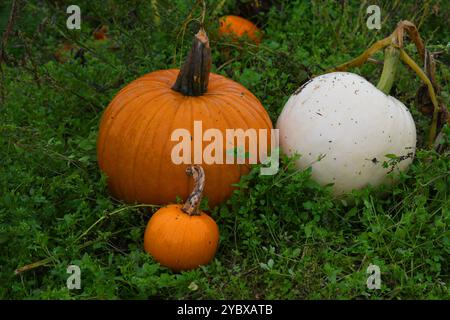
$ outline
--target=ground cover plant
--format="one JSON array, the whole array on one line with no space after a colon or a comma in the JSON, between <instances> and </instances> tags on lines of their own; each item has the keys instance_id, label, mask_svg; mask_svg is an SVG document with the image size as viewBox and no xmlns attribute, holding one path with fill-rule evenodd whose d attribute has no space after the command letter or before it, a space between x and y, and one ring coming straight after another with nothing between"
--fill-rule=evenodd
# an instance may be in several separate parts
<instances>
[{"instance_id":1,"label":"ground cover plant","mask_svg":"<svg viewBox=\"0 0 450 320\"><path fill-rule=\"evenodd\" d=\"M257 164L241 179L229 201L210 209L206 200L200 208L209 212L219 227L220 235L218 250L212 263L194 270L178 273L161 266L144 251L143 237L146 224L159 207L148 204L126 204L111 196L97 163L96 148L100 118L106 107L119 90L136 78L152 71L180 67L198 30L202 9L201 2L180 0L76 1L82 12L82 29L68 30L66 24L68 2L59 0L25 1L0 0L0 27L3 37L0 58L0 299L402 299L449 299L450 272L449 125L440 124L438 146L429 149L427 141L431 121L430 102L419 79L404 65L399 66L396 80L390 93L408 107L415 121L417 132L417 149L414 161L394 187L367 188L352 192L346 199L334 199L330 187L318 185L311 177L311 169L297 170L294 164L299 155L280 158L280 171L274 176L261 176ZM429 52L435 53L437 90L440 104L447 108L449 102L450 62L449 1L264 1L264 6L255 10L246 0L206 1L205 28L208 32L212 50L212 71L241 83L259 99L274 123L290 95L309 79L357 56L372 44L390 34L399 21L406 19L416 24ZM225 15L242 15L254 22L263 32L261 43L219 37L219 18ZM375 84L381 75L382 52L374 56L372 62L351 70ZM381 29L368 29L366 9L371 3L381 7ZM71 290L66 287L68 265L79 265L81 270L81 288ZM381 290L367 288L367 269L372 263L381 269ZM417 61L421 61L413 44L406 43L404 50ZM15 14L11 17L11 6L16 6Z\"/></svg>"}]
</instances>

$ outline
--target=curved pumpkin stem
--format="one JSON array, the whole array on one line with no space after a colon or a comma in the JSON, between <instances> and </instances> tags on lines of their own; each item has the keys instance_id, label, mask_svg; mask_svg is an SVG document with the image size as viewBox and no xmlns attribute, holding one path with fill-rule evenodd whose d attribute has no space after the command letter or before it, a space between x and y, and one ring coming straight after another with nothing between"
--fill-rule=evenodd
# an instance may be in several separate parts
<instances>
[{"instance_id":1,"label":"curved pumpkin stem","mask_svg":"<svg viewBox=\"0 0 450 320\"><path fill-rule=\"evenodd\" d=\"M428 142L429 149L431 148L436 137L439 112L441 112L432 82L425 73L403 49L404 45L404 34L406 32L415 45L420 57L423 62L427 54L425 46L416 26L411 21L403 20L398 23L396 28L390 36L378 41L356 58L348 62L342 64L326 72L345 71L351 67L356 67L361 65L367 61L371 56L381 49L386 48L385 55L385 62L381 78L377 86L382 91L387 94L392 86L395 75L395 70L399 59L408 65L419 77L426 85L434 108L432 121L429 133Z\"/></svg>"},{"instance_id":2,"label":"curved pumpkin stem","mask_svg":"<svg viewBox=\"0 0 450 320\"><path fill-rule=\"evenodd\" d=\"M412 22L405 20L398 23L396 28L390 35L383 39L376 42L362 53L361 55L349 61L331 69L327 70L326 73L340 71L345 71L352 67L358 67L365 63L367 60L377 52L389 46L393 46L397 48L403 48L405 30L414 43L420 56L423 62L425 55L425 46L416 26Z\"/></svg>"},{"instance_id":3,"label":"curved pumpkin stem","mask_svg":"<svg viewBox=\"0 0 450 320\"><path fill-rule=\"evenodd\" d=\"M433 147L434 139L436 138L438 117L440 110L439 105L434 88L432 83L428 77L423 71L407 53L402 49L400 49L400 59L408 65L418 76L425 84L427 86L429 95L431 100L434 107L433 112L432 122L430 128L428 140L428 146L430 149Z\"/></svg>"},{"instance_id":4,"label":"curved pumpkin stem","mask_svg":"<svg viewBox=\"0 0 450 320\"><path fill-rule=\"evenodd\" d=\"M201 201L203 193L205 182L205 176L203 168L199 165L189 166L186 170L186 174L193 177L195 185L194 184L194 189L186 201L182 208L182 211L190 215L200 215L199 208Z\"/></svg>"},{"instance_id":5,"label":"curved pumpkin stem","mask_svg":"<svg viewBox=\"0 0 450 320\"><path fill-rule=\"evenodd\" d=\"M377 85L378 89L388 95L392 87L395 80L395 76L398 65L400 61L399 56L400 56L399 49L390 44L385 50L383 69L380 79Z\"/></svg>"},{"instance_id":6,"label":"curved pumpkin stem","mask_svg":"<svg viewBox=\"0 0 450 320\"><path fill-rule=\"evenodd\" d=\"M181 69L176 81L172 88L174 90L181 93L186 96L202 96L207 90L211 65L211 52L209 44L209 40L205 31L202 27L195 36L191 50L182 68Z\"/></svg>"}]
</instances>

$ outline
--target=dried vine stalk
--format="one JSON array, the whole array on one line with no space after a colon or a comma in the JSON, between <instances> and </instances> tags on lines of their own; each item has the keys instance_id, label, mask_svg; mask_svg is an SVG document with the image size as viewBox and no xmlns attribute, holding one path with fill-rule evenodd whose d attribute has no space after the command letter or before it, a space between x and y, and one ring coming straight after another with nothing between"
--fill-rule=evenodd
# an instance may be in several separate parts
<instances>
[{"instance_id":1,"label":"dried vine stalk","mask_svg":"<svg viewBox=\"0 0 450 320\"><path fill-rule=\"evenodd\" d=\"M422 62L425 64L427 53L425 46L416 26L410 21L405 20L398 23L392 34L385 38L378 41L366 50L358 57L329 70L326 72L344 71L349 68L359 66L365 63L373 55L380 50L389 47L399 51L401 60L411 68L419 77L424 83L428 89L428 93L433 105L433 115L428 138L428 147L432 148L434 144L438 128L439 113L446 108L440 108L434 87L436 84L431 81L425 73L403 49L404 45L404 37L406 32L409 37L414 43Z\"/></svg>"}]
</instances>

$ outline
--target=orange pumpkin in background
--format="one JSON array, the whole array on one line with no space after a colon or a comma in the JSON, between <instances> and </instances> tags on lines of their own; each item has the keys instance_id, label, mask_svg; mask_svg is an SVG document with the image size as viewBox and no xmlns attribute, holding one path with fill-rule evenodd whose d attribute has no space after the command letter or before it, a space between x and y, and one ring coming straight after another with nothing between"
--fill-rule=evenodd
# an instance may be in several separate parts
<instances>
[{"instance_id":1,"label":"orange pumpkin in background","mask_svg":"<svg viewBox=\"0 0 450 320\"><path fill-rule=\"evenodd\" d=\"M231 36L235 38L239 38L247 36L258 45L261 41L262 37L262 33L260 29L254 24L250 21L244 18L238 16L230 15L229 16L225 16L220 19L219 35L224 36Z\"/></svg>"},{"instance_id":2,"label":"orange pumpkin in background","mask_svg":"<svg viewBox=\"0 0 450 320\"><path fill-rule=\"evenodd\" d=\"M201 164L194 157L194 151L190 156L192 162L176 164L171 157L173 148L181 141L172 141L171 136L175 129L187 129L191 135L188 144L194 150L194 121L201 121L203 134L208 129L218 129L226 138L226 129L267 129L267 144L270 151L270 131L272 124L267 112L255 96L240 84L224 77L210 72L211 60L209 40L203 29L196 36L189 56L181 71L176 69L155 71L135 80L120 91L105 110L101 120L97 146L98 162L101 170L107 175L109 188L113 195L127 202L135 202L157 204L164 204L175 202L178 196L186 200L193 185L184 172L188 164ZM244 164L225 164L227 153L234 152L224 142L223 147L223 163L202 164L209 181L204 193L212 207L229 198L234 188L232 185L240 180L240 176L249 172L248 158ZM200 143L204 151L211 143L200 138ZM247 141L241 148L248 154L249 149Z\"/></svg>"},{"instance_id":3,"label":"orange pumpkin in background","mask_svg":"<svg viewBox=\"0 0 450 320\"><path fill-rule=\"evenodd\" d=\"M205 176L202 167L196 165L187 168L186 173L194 178L195 185L193 191L184 205L178 205L172 204L160 209L152 216L147 225L144 236L144 250L162 265L176 271L188 270L196 268L201 265L207 265L214 257L217 249L219 238L219 230L217 225L211 217L199 209L205 182Z\"/></svg>"},{"instance_id":4,"label":"orange pumpkin in background","mask_svg":"<svg viewBox=\"0 0 450 320\"><path fill-rule=\"evenodd\" d=\"M102 26L93 32L93 36L95 40L104 40L108 39L107 33L108 31L108 26L104 25L102 25Z\"/></svg>"}]
</instances>

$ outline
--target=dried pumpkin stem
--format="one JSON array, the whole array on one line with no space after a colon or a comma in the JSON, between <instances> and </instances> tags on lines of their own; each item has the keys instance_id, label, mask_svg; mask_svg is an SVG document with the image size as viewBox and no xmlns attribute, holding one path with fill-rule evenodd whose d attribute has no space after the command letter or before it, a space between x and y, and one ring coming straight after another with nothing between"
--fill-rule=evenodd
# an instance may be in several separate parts
<instances>
[{"instance_id":1,"label":"dried pumpkin stem","mask_svg":"<svg viewBox=\"0 0 450 320\"><path fill-rule=\"evenodd\" d=\"M433 85L428 77L423 71L407 53L402 49L400 49L400 59L408 65L417 75L424 83L427 86L430 98L434 107L432 121L429 133L428 142L428 147L432 148L437 131L437 126L439 111L439 106L438 102Z\"/></svg>"},{"instance_id":2,"label":"dried pumpkin stem","mask_svg":"<svg viewBox=\"0 0 450 320\"><path fill-rule=\"evenodd\" d=\"M202 96L207 90L209 80L209 76L211 68L211 52L209 44L209 40L205 31L202 27L195 36L191 50L182 68L181 69L176 81L172 88L174 90L181 93L186 96Z\"/></svg>"},{"instance_id":3,"label":"dried pumpkin stem","mask_svg":"<svg viewBox=\"0 0 450 320\"><path fill-rule=\"evenodd\" d=\"M190 215L198 215L200 214L199 210L199 206L201 202L202 197L205 183L205 176L204 171L202 167L198 165L189 166L186 170L186 174L193 177L194 181L194 189L186 201L182 208L182 211Z\"/></svg>"},{"instance_id":4,"label":"dried pumpkin stem","mask_svg":"<svg viewBox=\"0 0 450 320\"><path fill-rule=\"evenodd\" d=\"M392 43L392 37L390 36L378 41L371 46L371 47L366 50L359 56L349 61L329 70L325 73L340 71L345 71L349 69L349 68L361 66L363 64L373 55L380 50Z\"/></svg>"},{"instance_id":5,"label":"dried pumpkin stem","mask_svg":"<svg viewBox=\"0 0 450 320\"><path fill-rule=\"evenodd\" d=\"M380 50L390 45L393 45L402 49L403 45L404 36L405 30L414 43L422 60L424 59L425 49L423 42L419 34L416 26L412 23L406 20L403 20L398 23L396 28L391 35L383 39L376 42L366 50L359 56L349 61L331 69L325 73L340 71L345 71L350 68L354 67L358 67L362 65L373 55Z\"/></svg>"},{"instance_id":6,"label":"dried pumpkin stem","mask_svg":"<svg viewBox=\"0 0 450 320\"><path fill-rule=\"evenodd\" d=\"M403 48L403 44L404 32L405 30L407 32L409 37L414 43L421 59L421 61L424 61L425 57L425 46L416 26L411 22L406 20L402 20L404 21L399 22L396 29L397 35L398 36L396 36L399 47Z\"/></svg>"},{"instance_id":7,"label":"dried pumpkin stem","mask_svg":"<svg viewBox=\"0 0 450 320\"><path fill-rule=\"evenodd\" d=\"M385 59L382 76L377 86L379 89L387 94L391 88L395 77L395 70L399 59L405 63L415 72L428 88L428 92L434 107L433 116L428 139L428 147L432 148L437 132L438 120L440 109L433 83L426 74L403 49L404 45L404 33L406 32L415 45L422 61L425 61L427 52L423 41L416 26L410 21L404 20L399 23L394 31L390 36L378 41L356 58L338 66L327 72L340 71L344 71L349 68L359 66L366 62L374 53L387 46L385 53Z\"/></svg>"}]
</instances>

